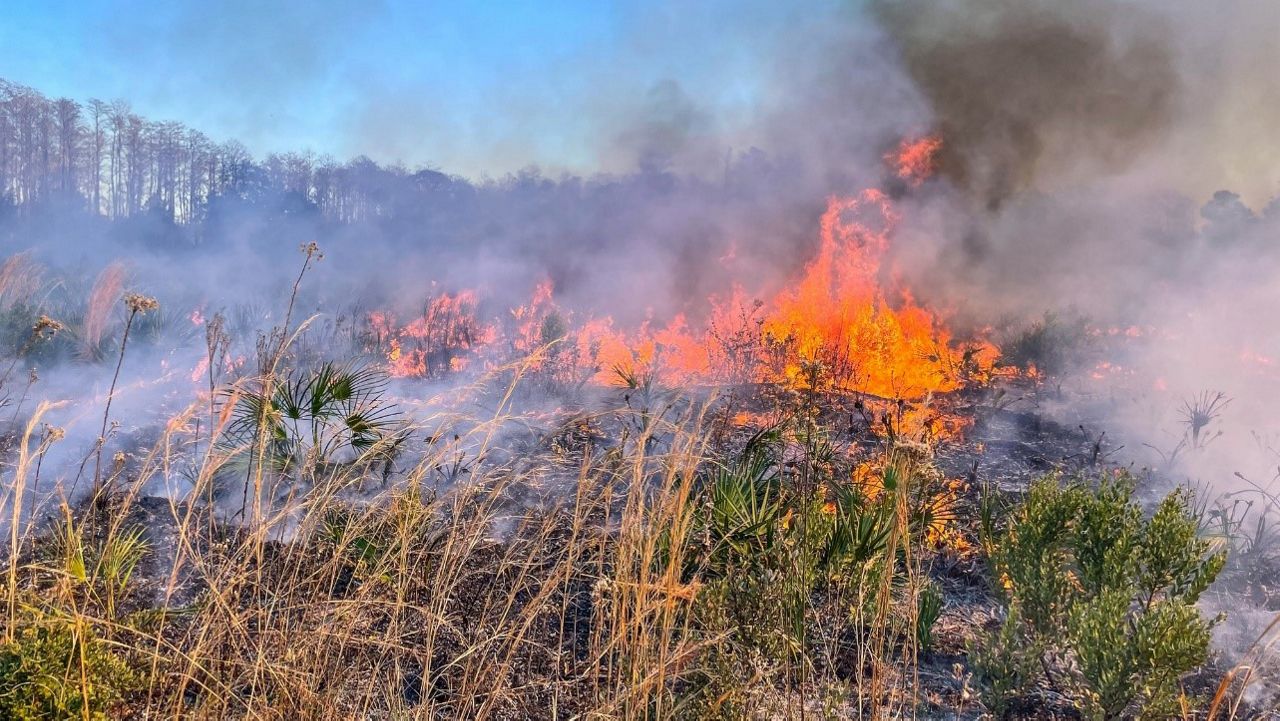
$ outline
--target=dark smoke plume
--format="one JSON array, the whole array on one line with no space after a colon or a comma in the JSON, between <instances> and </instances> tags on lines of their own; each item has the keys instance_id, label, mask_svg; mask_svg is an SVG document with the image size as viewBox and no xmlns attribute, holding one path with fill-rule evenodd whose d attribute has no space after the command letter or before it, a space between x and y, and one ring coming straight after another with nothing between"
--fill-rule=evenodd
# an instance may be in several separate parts
<instances>
[{"instance_id":1,"label":"dark smoke plume","mask_svg":"<svg viewBox=\"0 0 1280 721\"><path fill-rule=\"evenodd\" d=\"M1109 0L1061 2L1054 0L878 0L875 13L899 47L907 71L931 104L945 145L940 169L992 211L1016 193L1035 186L1042 173L1122 169L1162 136L1170 126L1180 82L1161 22L1139 7Z\"/></svg>"}]
</instances>

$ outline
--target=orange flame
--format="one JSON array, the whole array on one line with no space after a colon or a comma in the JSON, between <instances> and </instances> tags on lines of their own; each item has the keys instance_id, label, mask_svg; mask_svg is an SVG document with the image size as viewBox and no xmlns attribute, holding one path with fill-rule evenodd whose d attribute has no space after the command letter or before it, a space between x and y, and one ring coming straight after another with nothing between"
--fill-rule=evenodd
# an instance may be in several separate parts
<instances>
[{"instance_id":1,"label":"orange flame","mask_svg":"<svg viewBox=\"0 0 1280 721\"><path fill-rule=\"evenodd\" d=\"M369 322L376 345L381 346L385 341L389 373L394 376L433 377L465 368L471 354L493 342L496 336L496 328L477 319L477 294L470 289L455 293L442 293L429 297L424 304L422 313L404 326L397 326L394 317L384 312L370 313Z\"/></svg>"},{"instance_id":2,"label":"orange flame","mask_svg":"<svg viewBox=\"0 0 1280 721\"><path fill-rule=\"evenodd\" d=\"M871 188L855 196L830 198L820 222L820 249L799 278L768 301L752 300L740 284L725 298L710 297L705 321L696 325L681 313L662 323L649 320L632 329L619 328L610 317L574 318L556 306L551 282L540 283L527 304L511 310L505 328L478 320L476 292L440 293L427 298L422 316L398 327L387 313L373 313L369 319L373 344L383 352L393 375L428 377L465 367L477 357L485 364L502 360L499 350L526 356L549 342L563 342L572 351L556 357L568 358L597 383L632 383L660 372L667 381L681 383L781 382L803 388L816 381L833 388L859 391L888 398L915 398L960 387L966 378L964 363L975 364L979 375L989 374L998 351L988 343L979 343L972 352L959 353L942 321L902 289L887 297L882 287L884 258L899 218L888 195ZM930 173L941 141L932 137L905 142L887 160L901 177L916 182Z\"/></svg>"},{"instance_id":3,"label":"orange flame","mask_svg":"<svg viewBox=\"0 0 1280 721\"><path fill-rule=\"evenodd\" d=\"M884 157L886 162L896 173L899 178L907 182L913 187L917 187L936 172L938 154L942 147L941 137L935 136L927 136L916 140L906 139L901 141L895 152L890 153Z\"/></svg>"},{"instance_id":4,"label":"orange flame","mask_svg":"<svg viewBox=\"0 0 1280 721\"><path fill-rule=\"evenodd\" d=\"M888 397L917 397L931 391L947 391L958 387L960 381L951 370L950 335L933 316L904 293L898 308L892 308L881 290L878 277L881 261L897 218L888 198L878 190L869 190L854 198L832 198L821 222L821 245L818 257L809 265L798 285L779 294L763 327L767 338L793 349L784 373L788 379L798 380L803 362L820 361L836 386Z\"/></svg>"}]
</instances>

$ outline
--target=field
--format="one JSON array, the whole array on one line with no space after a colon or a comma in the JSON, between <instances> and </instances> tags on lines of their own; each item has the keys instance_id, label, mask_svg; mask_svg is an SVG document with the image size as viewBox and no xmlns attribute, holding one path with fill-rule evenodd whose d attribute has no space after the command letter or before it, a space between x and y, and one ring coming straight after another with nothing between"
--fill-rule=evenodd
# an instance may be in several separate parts
<instances>
[{"instance_id":1,"label":"field","mask_svg":"<svg viewBox=\"0 0 1280 721\"><path fill-rule=\"evenodd\" d=\"M1226 656L1210 647L1215 619L1196 601L1270 593L1274 547L1268 514L1168 485L1158 475L1115 464L1107 441L1027 409L1063 391L1035 367L1082 342L1035 325L949 389L908 399L852 391L830 361L804 361L801 376L785 381L668 385L654 366L586 365L571 349L576 332L544 309L538 342L479 373L397 378L395 353L326 361L315 354L336 345L329 329L293 314L318 249L308 245L280 325L259 338L253 372L222 361L231 342L220 315L203 321L207 356L189 380L206 384L196 403L153 420L119 419L113 388L101 399L101 437L62 477L43 464L66 438L47 418L62 409L45 401L15 397L5 499L7 605L0 659L1 706L9 717L374 718L828 718L1127 717L1246 718L1265 703L1269 635ZM163 309L145 295L121 294L98 361L109 371L184 331L182 317L142 334ZM77 329L39 314L15 357L72 353L97 316L92 293ZM1205 444L1223 399L1205 396L1187 417L1186 444ZM424 316L449 328L470 323L437 315Z\"/></svg>"}]
</instances>

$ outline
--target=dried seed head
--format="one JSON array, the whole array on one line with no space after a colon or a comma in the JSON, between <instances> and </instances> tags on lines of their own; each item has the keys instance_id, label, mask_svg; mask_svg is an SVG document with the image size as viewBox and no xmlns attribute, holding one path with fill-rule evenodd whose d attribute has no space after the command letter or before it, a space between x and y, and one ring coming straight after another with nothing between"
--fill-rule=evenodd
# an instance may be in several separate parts
<instances>
[{"instance_id":1,"label":"dried seed head","mask_svg":"<svg viewBox=\"0 0 1280 721\"><path fill-rule=\"evenodd\" d=\"M66 328L64 324L46 315L41 314L33 326L33 335L45 335L52 336Z\"/></svg>"},{"instance_id":2,"label":"dried seed head","mask_svg":"<svg viewBox=\"0 0 1280 721\"><path fill-rule=\"evenodd\" d=\"M309 257L314 257L318 260L324 257L317 243L313 241L299 245L301 253L302 252Z\"/></svg>"},{"instance_id":3,"label":"dried seed head","mask_svg":"<svg viewBox=\"0 0 1280 721\"><path fill-rule=\"evenodd\" d=\"M127 293L124 298L125 306L133 313L138 313L143 314L159 309L159 302L154 298L137 293Z\"/></svg>"},{"instance_id":4,"label":"dried seed head","mask_svg":"<svg viewBox=\"0 0 1280 721\"><path fill-rule=\"evenodd\" d=\"M917 461L927 461L933 458L933 449L926 443L903 439L898 439L894 445L895 449L903 452L905 456Z\"/></svg>"}]
</instances>

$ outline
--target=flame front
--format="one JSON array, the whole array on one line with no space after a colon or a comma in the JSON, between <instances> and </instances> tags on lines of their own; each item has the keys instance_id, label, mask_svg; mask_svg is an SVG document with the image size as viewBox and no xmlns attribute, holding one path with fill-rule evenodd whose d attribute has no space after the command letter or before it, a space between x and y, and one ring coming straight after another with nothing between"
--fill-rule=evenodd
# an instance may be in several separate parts
<instances>
[{"instance_id":1,"label":"flame front","mask_svg":"<svg viewBox=\"0 0 1280 721\"><path fill-rule=\"evenodd\" d=\"M420 317L398 327L387 312L370 316L372 332L393 376L429 377L460 369L475 360L491 366L554 344L556 362L571 364L575 373L603 384L630 383L660 375L666 382L683 384L782 383L801 388L819 382L830 388L859 391L887 398L915 398L959 388L968 372L989 372L997 352L988 342L959 349L936 314L916 303L908 291L884 292L883 263L899 218L891 199L882 190L870 189L854 196L830 198L819 223L819 250L798 278L767 301L753 299L739 282L724 297L709 298L703 323L694 324L681 313L660 324L651 320L629 329L619 327L610 316L578 318L557 306L550 282L540 284L527 304L508 311L509 323L481 322L476 292L432 293ZM934 138L903 143L887 163L902 178L917 184L931 171L939 143ZM535 366L549 361L535 358Z\"/></svg>"}]
</instances>

